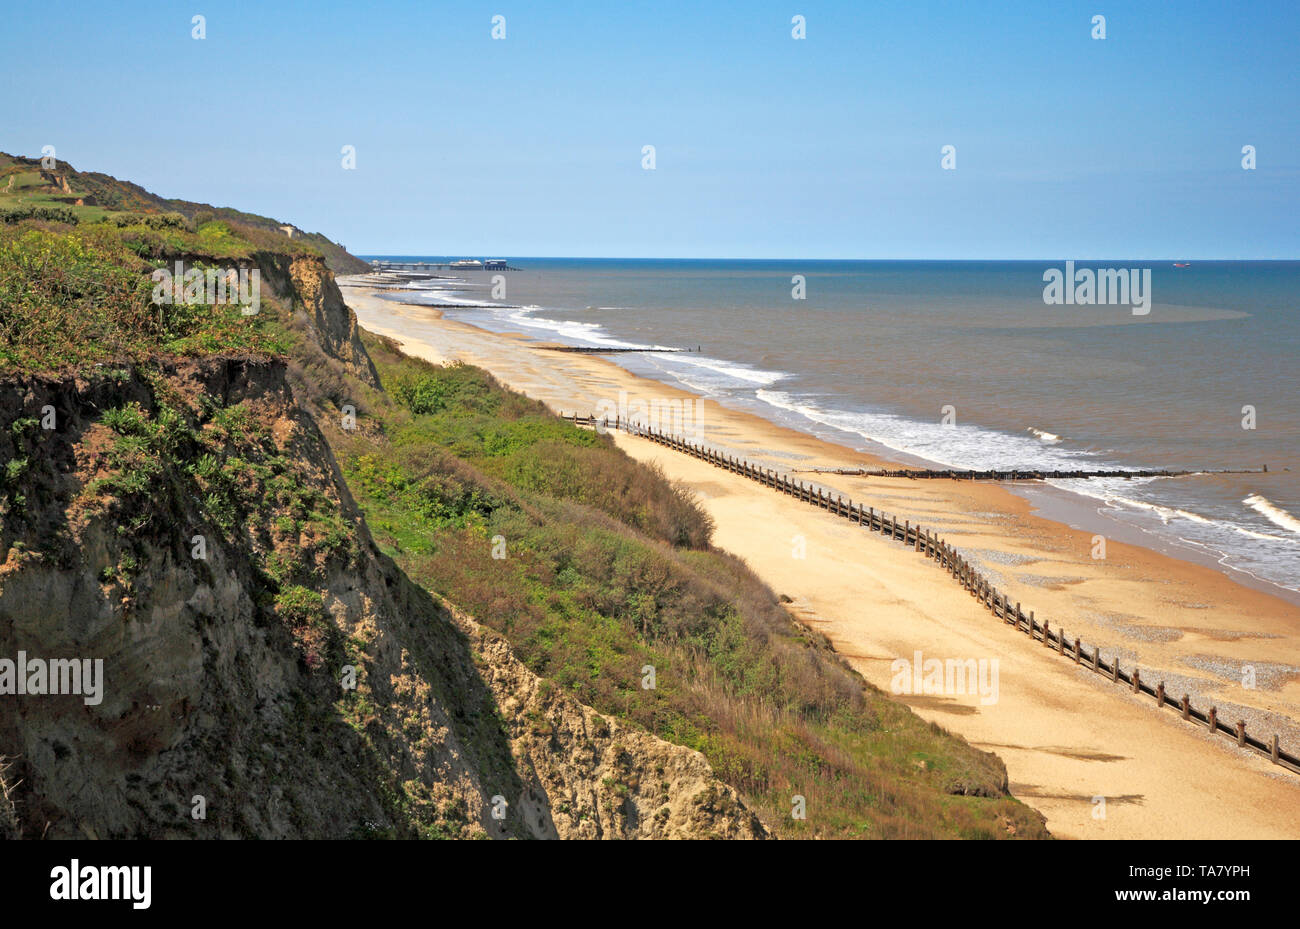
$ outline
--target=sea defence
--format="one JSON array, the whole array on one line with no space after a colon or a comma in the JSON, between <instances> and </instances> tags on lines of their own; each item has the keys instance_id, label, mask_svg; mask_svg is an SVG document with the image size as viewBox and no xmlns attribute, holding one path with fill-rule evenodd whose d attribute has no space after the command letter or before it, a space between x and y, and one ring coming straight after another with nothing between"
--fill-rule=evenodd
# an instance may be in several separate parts
<instances>
[{"instance_id":1,"label":"sea defence","mask_svg":"<svg viewBox=\"0 0 1300 929\"><path fill-rule=\"evenodd\" d=\"M1121 670L1118 656L1104 662L1096 646L1089 653L1077 636L1071 641L1064 628L1052 629L1048 620L1037 621L1033 609L1026 614L1018 601L1014 605L958 549L930 531L868 506L845 499L776 471L634 422L562 413L561 417L577 425L602 430L620 430L690 456L851 521L867 531L882 533L934 561L997 618L1064 658L1132 691L1155 699L1159 708L1177 711L1186 722L1206 727L1211 733L1230 736L1238 746L1269 757L1273 764L1300 775L1300 756L1282 749L1277 733L1266 740L1248 734L1244 720L1231 725L1218 718L1217 706L1205 711L1193 707L1187 693L1175 700L1167 691L1163 680L1154 686L1142 680L1140 669Z\"/></svg>"},{"instance_id":2,"label":"sea defence","mask_svg":"<svg viewBox=\"0 0 1300 929\"><path fill-rule=\"evenodd\" d=\"M1267 474L1269 468L1265 465L1258 469L1148 470L1124 470L1120 469L1100 470L1052 470L1030 469L995 470L935 469L811 469L807 470L795 469L790 473L811 473L888 478L961 480L1012 481L1062 479L1119 478L1126 479L1176 477L1216 474Z\"/></svg>"}]
</instances>

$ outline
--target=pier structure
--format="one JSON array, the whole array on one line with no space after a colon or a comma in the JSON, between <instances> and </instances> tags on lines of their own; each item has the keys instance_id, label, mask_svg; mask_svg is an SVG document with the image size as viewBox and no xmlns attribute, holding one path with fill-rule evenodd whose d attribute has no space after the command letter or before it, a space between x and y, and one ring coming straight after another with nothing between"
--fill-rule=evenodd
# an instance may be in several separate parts
<instances>
[{"instance_id":1,"label":"pier structure","mask_svg":"<svg viewBox=\"0 0 1300 929\"><path fill-rule=\"evenodd\" d=\"M439 262L374 259L369 262L374 271L410 271L425 272L437 270L468 271L518 271L523 269L509 266L506 259L488 259L480 260L474 259Z\"/></svg>"}]
</instances>

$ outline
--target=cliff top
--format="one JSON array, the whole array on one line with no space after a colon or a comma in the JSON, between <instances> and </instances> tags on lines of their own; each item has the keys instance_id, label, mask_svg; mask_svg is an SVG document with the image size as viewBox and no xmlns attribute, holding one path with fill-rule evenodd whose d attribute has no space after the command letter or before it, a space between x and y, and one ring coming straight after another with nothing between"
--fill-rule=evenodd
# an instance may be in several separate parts
<instances>
[{"instance_id":1,"label":"cliff top","mask_svg":"<svg viewBox=\"0 0 1300 929\"><path fill-rule=\"evenodd\" d=\"M146 220L173 213L197 228L213 221L224 221L267 250L320 253L330 270L338 274L368 272L369 265L320 233L306 232L280 220L227 207L159 196L134 183L97 172L84 172L63 161L55 161L47 170L40 159L0 153L0 217L8 222L21 215L58 219L73 224L93 224L107 221L129 226L123 218L132 217Z\"/></svg>"}]
</instances>

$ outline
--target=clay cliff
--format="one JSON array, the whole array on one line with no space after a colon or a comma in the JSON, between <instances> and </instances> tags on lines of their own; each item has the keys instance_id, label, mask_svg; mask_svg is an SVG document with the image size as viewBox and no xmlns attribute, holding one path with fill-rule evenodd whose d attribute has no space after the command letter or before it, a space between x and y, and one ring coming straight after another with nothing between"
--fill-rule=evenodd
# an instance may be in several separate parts
<instances>
[{"instance_id":1,"label":"clay cliff","mask_svg":"<svg viewBox=\"0 0 1300 929\"><path fill-rule=\"evenodd\" d=\"M767 829L697 753L619 724L572 699L525 668L504 640L417 587L375 546L314 416L298 401L285 362L239 356L98 367L90 374L10 377L0 390L0 459L6 462L0 505L0 656L103 659L103 697L95 706L76 695L0 696L0 835L122 837L767 837ZM281 257L258 261L264 276L316 350L367 383L378 382L351 315L322 263Z\"/></svg>"}]
</instances>

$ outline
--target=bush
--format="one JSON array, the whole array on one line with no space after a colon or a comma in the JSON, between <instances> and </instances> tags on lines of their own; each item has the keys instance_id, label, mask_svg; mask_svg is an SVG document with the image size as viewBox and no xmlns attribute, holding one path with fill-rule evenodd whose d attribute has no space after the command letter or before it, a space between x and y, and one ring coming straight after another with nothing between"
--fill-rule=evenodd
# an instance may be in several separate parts
<instances>
[{"instance_id":1,"label":"bush","mask_svg":"<svg viewBox=\"0 0 1300 929\"><path fill-rule=\"evenodd\" d=\"M536 402L505 390L485 372L461 367L441 368L401 356L392 346L367 337L367 346L396 404L375 400L376 430L348 441L345 457L349 483L378 541L413 578L505 635L531 670L602 712L705 754L718 775L741 791L782 835L920 838L962 835L1043 835L1038 816L1004 795L1005 771L996 758L968 747L868 686L836 656L825 638L795 623L772 592L740 560L708 546L712 523L685 491L623 453L608 438L561 421ZM788 797L801 792L819 812L816 822L791 822ZM656 689L639 687L645 665L656 668ZM979 796L955 796L954 784L977 784ZM493 539L507 539L506 558L498 557Z\"/></svg>"},{"instance_id":2,"label":"bush","mask_svg":"<svg viewBox=\"0 0 1300 929\"><path fill-rule=\"evenodd\" d=\"M70 225L78 225L79 219L75 212L66 207L48 206L26 206L15 209L0 211L0 220L7 224L13 224L27 220L39 220L63 223Z\"/></svg>"},{"instance_id":3,"label":"bush","mask_svg":"<svg viewBox=\"0 0 1300 929\"><path fill-rule=\"evenodd\" d=\"M287 625L305 665L313 670L324 664L331 643L330 626L325 617L322 594L302 586L291 586L281 591L275 598L275 612Z\"/></svg>"},{"instance_id":4,"label":"bush","mask_svg":"<svg viewBox=\"0 0 1300 929\"><path fill-rule=\"evenodd\" d=\"M707 548L712 537L713 521L688 492L667 480L659 467L636 462L619 451L598 447L578 447L559 441L541 441L515 451L510 457L503 476L514 486L565 499L578 500L595 507L631 526L675 546Z\"/></svg>"},{"instance_id":5,"label":"bush","mask_svg":"<svg viewBox=\"0 0 1300 929\"><path fill-rule=\"evenodd\" d=\"M235 350L271 354L279 350L279 343L261 316L244 316L237 305L154 304L150 264L137 257L115 228L102 223L62 232L28 226L0 226L0 369L48 370L83 365L97 361L136 359L160 352L196 355ZM128 227L155 236L163 234L143 227Z\"/></svg>"},{"instance_id":6,"label":"bush","mask_svg":"<svg viewBox=\"0 0 1300 929\"><path fill-rule=\"evenodd\" d=\"M455 388L450 380L433 375L422 375L403 377L390 386L390 392L398 401L416 414L430 414L440 412L448 406L455 394Z\"/></svg>"},{"instance_id":7,"label":"bush","mask_svg":"<svg viewBox=\"0 0 1300 929\"><path fill-rule=\"evenodd\" d=\"M536 404L507 402L519 396L506 394L497 382L484 371L458 363L442 367L426 364L408 365L403 367L388 386L390 395L413 413L423 415L439 413L454 405L461 414L500 414L508 420L545 409Z\"/></svg>"},{"instance_id":8,"label":"bush","mask_svg":"<svg viewBox=\"0 0 1300 929\"><path fill-rule=\"evenodd\" d=\"M171 229L179 229L188 230L189 226L187 221L183 214L172 212L160 214L122 213L113 213L105 216L102 222L120 228L135 226L143 226L154 230Z\"/></svg>"}]
</instances>

